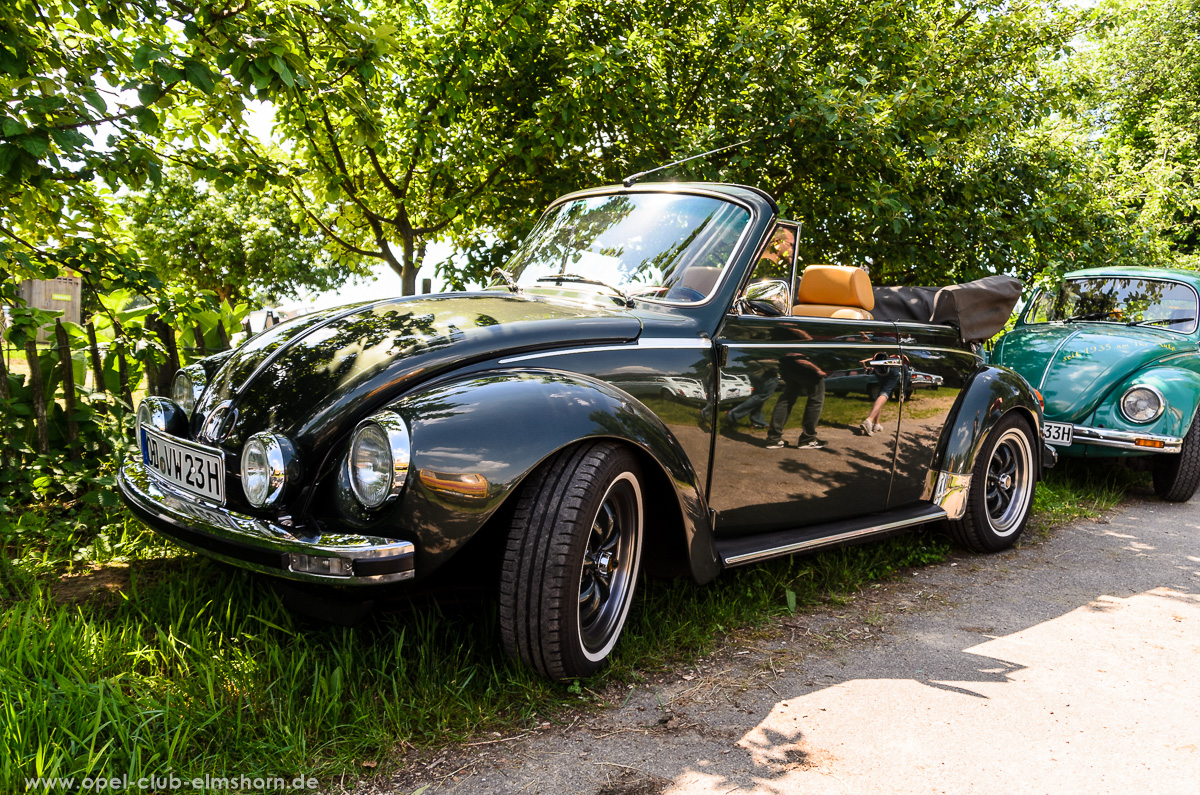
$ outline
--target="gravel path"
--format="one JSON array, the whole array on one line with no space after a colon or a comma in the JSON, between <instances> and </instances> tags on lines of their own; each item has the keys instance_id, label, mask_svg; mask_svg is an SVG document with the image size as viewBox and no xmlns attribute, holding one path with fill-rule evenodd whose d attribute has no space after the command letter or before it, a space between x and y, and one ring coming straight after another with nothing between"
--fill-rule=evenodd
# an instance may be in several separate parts
<instances>
[{"instance_id":1,"label":"gravel path","mask_svg":"<svg viewBox=\"0 0 1200 795\"><path fill-rule=\"evenodd\" d=\"M864 591L847 604L780 620L763 633L735 640L711 657L669 676L608 695L617 706L515 737L493 737L411 764L393 782L371 782L356 791L399 793L577 793L581 795L946 792L951 793L1196 793L1200 785L1200 504L1173 505L1148 500L1130 502L1101 522L1083 522L1054 531L1052 537L997 556L963 556Z\"/></svg>"}]
</instances>

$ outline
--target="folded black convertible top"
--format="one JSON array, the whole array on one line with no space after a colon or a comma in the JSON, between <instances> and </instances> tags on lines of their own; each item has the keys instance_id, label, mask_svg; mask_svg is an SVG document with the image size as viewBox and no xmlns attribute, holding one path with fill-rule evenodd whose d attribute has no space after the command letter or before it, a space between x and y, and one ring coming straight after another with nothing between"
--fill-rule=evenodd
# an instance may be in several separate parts
<instances>
[{"instance_id":1,"label":"folded black convertible top","mask_svg":"<svg viewBox=\"0 0 1200 795\"><path fill-rule=\"evenodd\" d=\"M1021 295L1021 281L1005 276L990 276L972 282L941 287L915 287L901 286L873 288L875 304L872 314L876 320L904 321L950 325L958 329L964 342L982 342L1001 332Z\"/></svg>"}]
</instances>

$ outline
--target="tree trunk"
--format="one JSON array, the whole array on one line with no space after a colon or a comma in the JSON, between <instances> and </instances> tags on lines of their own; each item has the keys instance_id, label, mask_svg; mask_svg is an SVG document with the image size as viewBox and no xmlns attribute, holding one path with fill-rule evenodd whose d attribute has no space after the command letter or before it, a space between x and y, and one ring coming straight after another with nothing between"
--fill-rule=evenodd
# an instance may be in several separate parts
<instances>
[{"instance_id":1,"label":"tree trunk","mask_svg":"<svg viewBox=\"0 0 1200 795\"><path fill-rule=\"evenodd\" d=\"M33 338L28 338L25 344L26 357L30 372L30 383L35 417L38 453L42 455L49 455L49 444L48 423L44 393L44 387L36 343Z\"/></svg>"},{"instance_id":2,"label":"tree trunk","mask_svg":"<svg viewBox=\"0 0 1200 795\"><path fill-rule=\"evenodd\" d=\"M64 398L64 405L67 418L67 439L69 454L72 459L79 459L80 453L78 447L79 433L76 419L75 386L72 354L67 335L60 319L55 319L55 335L58 347L62 378Z\"/></svg>"},{"instance_id":3,"label":"tree trunk","mask_svg":"<svg viewBox=\"0 0 1200 795\"><path fill-rule=\"evenodd\" d=\"M149 325L162 342L167 353L167 360L159 369L157 382L159 395L170 396L172 382L176 373L180 368L180 363L174 330L166 323L153 314L148 320L152 319Z\"/></svg>"},{"instance_id":4,"label":"tree trunk","mask_svg":"<svg viewBox=\"0 0 1200 795\"><path fill-rule=\"evenodd\" d=\"M198 351L202 357L207 357L208 355L203 332L200 326L196 325L193 329L193 333Z\"/></svg>"},{"instance_id":5,"label":"tree trunk","mask_svg":"<svg viewBox=\"0 0 1200 795\"><path fill-rule=\"evenodd\" d=\"M90 358L93 373L94 383L94 390L103 393L107 392L103 377L103 370L99 353L97 337L93 323L89 321L85 327L88 335Z\"/></svg>"},{"instance_id":6,"label":"tree trunk","mask_svg":"<svg viewBox=\"0 0 1200 795\"><path fill-rule=\"evenodd\" d=\"M407 296L415 295L416 291L417 273L420 266L415 264L415 241L413 235L405 235L403 240L404 246L404 257L401 275L402 281L402 295Z\"/></svg>"}]
</instances>

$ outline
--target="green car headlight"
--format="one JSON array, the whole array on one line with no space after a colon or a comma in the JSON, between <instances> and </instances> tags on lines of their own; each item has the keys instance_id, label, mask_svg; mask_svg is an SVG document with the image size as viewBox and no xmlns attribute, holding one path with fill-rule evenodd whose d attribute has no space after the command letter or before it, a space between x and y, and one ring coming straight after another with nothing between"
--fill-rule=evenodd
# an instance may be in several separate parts
<instances>
[{"instance_id":1,"label":"green car headlight","mask_svg":"<svg viewBox=\"0 0 1200 795\"><path fill-rule=\"evenodd\" d=\"M1133 387L1126 391L1120 400L1120 409L1125 418L1134 423L1145 424L1158 418L1165 408L1165 400L1161 393L1153 387L1141 385Z\"/></svg>"}]
</instances>

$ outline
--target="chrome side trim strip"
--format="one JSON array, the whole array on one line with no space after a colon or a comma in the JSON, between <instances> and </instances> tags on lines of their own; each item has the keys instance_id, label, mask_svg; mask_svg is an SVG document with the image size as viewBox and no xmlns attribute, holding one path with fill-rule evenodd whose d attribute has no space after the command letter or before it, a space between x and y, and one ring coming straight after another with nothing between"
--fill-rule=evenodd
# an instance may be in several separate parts
<instances>
[{"instance_id":1,"label":"chrome side trim strip","mask_svg":"<svg viewBox=\"0 0 1200 795\"><path fill-rule=\"evenodd\" d=\"M964 354L973 356L978 359L983 358L969 350L930 346L906 345L902 343L893 341L874 343L868 342L846 343L831 343L813 340L807 341L769 342L765 343L733 341L725 341L721 343L731 348L792 348L803 347L872 349L879 348L897 347L902 348L905 352L914 351L933 351L956 354Z\"/></svg>"},{"instance_id":2,"label":"chrome side trim strip","mask_svg":"<svg viewBox=\"0 0 1200 795\"><path fill-rule=\"evenodd\" d=\"M1084 444L1148 452L1180 453L1183 437L1107 429L1099 429L1087 426L1073 425L1073 443ZM1134 441L1139 439L1163 442L1163 447L1138 446Z\"/></svg>"},{"instance_id":3,"label":"chrome side trim strip","mask_svg":"<svg viewBox=\"0 0 1200 795\"><path fill-rule=\"evenodd\" d=\"M883 342L873 343L869 342L851 343L828 343L817 341L806 341L759 343L754 343L735 341L723 341L722 344L730 348L763 349L784 348L788 349L806 347L822 348L877 349L896 348L900 347L898 342Z\"/></svg>"},{"instance_id":4,"label":"chrome side trim strip","mask_svg":"<svg viewBox=\"0 0 1200 795\"><path fill-rule=\"evenodd\" d=\"M712 348L713 343L709 340L697 338L653 338L626 344L553 349L509 357L499 360L499 364L504 365L519 362L565 355L594 352L641 350L707 350Z\"/></svg>"},{"instance_id":5,"label":"chrome side trim strip","mask_svg":"<svg viewBox=\"0 0 1200 795\"><path fill-rule=\"evenodd\" d=\"M837 544L911 526L928 523L945 517L944 512L939 512L875 525L834 535L811 539L753 552L729 557L724 559L725 566L731 567L749 564L769 559Z\"/></svg>"}]
</instances>

